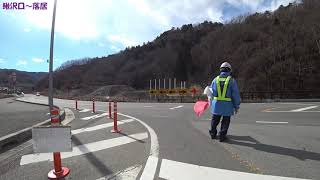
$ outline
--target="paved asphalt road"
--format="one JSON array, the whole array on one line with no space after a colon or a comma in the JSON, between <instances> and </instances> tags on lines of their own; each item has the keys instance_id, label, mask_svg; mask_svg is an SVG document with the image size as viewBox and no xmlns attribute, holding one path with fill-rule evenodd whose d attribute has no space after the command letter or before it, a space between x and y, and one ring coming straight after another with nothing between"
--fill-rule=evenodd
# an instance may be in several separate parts
<instances>
[{"instance_id":1,"label":"paved asphalt road","mask_svg":"<svg viewBox=\"0 0 320 180\"><path fill-rule=\"evenodd\" d=\"M129 115L145 123L155 131L159 148L154 151L154 139L149 129L139 123L123 125L123 132L128 134L148 132L148 140L144 139L118 148L105 150L74 158L68 158L64 161L73 171L69 179L95 179L124 169L128 167L135 167L144 166L138 175L143 179L146 171L148 176L155 170L154 179L190 179L194 178L201 179L212 179L211 174L217 178L221 175L241 179L262 179L258 176L244 176L238 171L278 176L314 179L320 179L320 103L278 103L242 104L240 113L233 118L231 123L228 142L222 143L210 139L208 132L210 121L210 113L206 112L202 117L196 118L193 112L193 104L177 104L137 103L118 103L119 112ZM51 164L42 162L31 165L25 165L19 166L23 158L16 157L13 170L4 171L0 178L11 178L19 175L36 179L43 179L47 173L37 176L32 174L39 166L38 172L47 172ZM73 140L74 146L104 139L109 139L111 135L99 130L77 136ZM84 123L80 119L84 116L89 117L88 113L75 111L76 119L71 125L73 130L85 127L96 127L104 121L105 117ZM64 100L54 100L55 104L73 108L75 105L74 101ZM92 102L79 102L79 109L91 109ZM107 111L106 103L96 102L97 110ZM45 97L29 97L40 102L47 102ZM29 149L20 154L26 156L33 151ZM158 152L150 156L151 151ZM232 170L225 172L220 169Z\"/></svg>"},{"instance_id":2,"label":"paved asphalt road","mask_svg":"<svg viewBox=\"0 0 320 180\"><path fill-rule=\"evenodd\" d=\"M246 171L280 176L304 178L316 179L320 179L320 103L269 103L267 104L242 104L240 113L232 119L229 135L230 139L229 143L221 143L210 140L208 133L211 116L208 112L200 118L194 116L192 104L183 104L182 108L171 110L169 108L178 106L182 104L125 104L121 106L120 110L146 121L150 126L154 128L159 138L160 150L160 157L177 161L206 166L239 171ZM306 111L290 112L296 110L317 105L317 107Z\"/></svg>"},{"instance_id":3,"label":"paved asphalt road","mask_svg":"<svg viewBox=\"0 0 320 180\"><path fill-rule=\"evenodd\" d=\"M15 101L14 98L6 98L4 99L0 99L0 137L7 135L31 126L46 120L50 117L47 115L48 111L48 107L40 105L36 105Z\"/></svg>"},{"instance_id":4,"label":"paved asphalt road","mask_svg":"<svg viewBox=\"0 0 320 180\"><path fill-rule=\"evenodd\" d=\"M108 175L117 174L122 171L129 168L131 172L130 176L137 176L139 172L135 173L135 170L140 170L147 158L150 145L146 129L140 123L132 121L125 117L119 116L119 123L123 120L124 124L119 124L119 128L121 129L121 133L111 133L112 126L106 125L113 125L112 120L104 116L104 112L91 113L90 111L82 112L74 111L76 119L71 122L72 132L72 139L73 149L77 149L70 153L61 153L63 166L68 167L72 170L66 179L95 179L102 178ZM31 140L19 146L14 152L8 152L0 155L0 159L10 159L10 161L0 162L0 179L31 179L35 180L42 179L47 179L47 174L53 167L53 162L46 159L52 159L52 153L42 154L33 154L32 145Z\"/></svg>"}]
</instances>

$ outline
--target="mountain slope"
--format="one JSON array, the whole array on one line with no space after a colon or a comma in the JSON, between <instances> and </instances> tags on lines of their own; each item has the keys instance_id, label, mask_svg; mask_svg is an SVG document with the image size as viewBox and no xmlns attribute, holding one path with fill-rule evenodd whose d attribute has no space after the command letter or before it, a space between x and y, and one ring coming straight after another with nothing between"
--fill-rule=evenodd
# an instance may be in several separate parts
<instances>
[{"instance_id":1,"label":"mountain slope","mask_svg":"<svg viewBox=\"0 0 320 180\"><path fill-rule=\"evenodd\" d=\"M304 0L300 4L291 4L286 7L281 6L274 12L256 13L246 17L240 16L226 24L206 22L196 25L185 25L180 28L174 28L162 34L153 41L140 46L128 48L116 54L106 57L87 59L83 64L75 61L55 72L54 85L58 90L84 88L89 92L106 85L119 84L129 85L137 89L148 89L149 79L175 77L179 80L186 80L188 84L196 84L204 86L211 83L212 78L219 73L219 66L224 61L229 61L233 67L233 74L238 81L239 86L242 91L282 91L305 90L320 90L320 60L320 11L320 2L316 0ZM47 89L47 80L44 79L38 83L38 88Z\"/></svg>"},{"instance_id":2,"label":"mountain slope","mask_svg":"<svg viewBox=\"0 0 320 180\"><path fill-rule=\"evenodd\" d=\"M30 92L32 91L32 87L35 87L39 80L45 77L47 73L41 72L30 72L20 71L12 69L0 69L0 86L7 87L11 86L10 85L10 76L14 71L16 74L16 87L25 91Z\"/></svg>"}]
</instances>

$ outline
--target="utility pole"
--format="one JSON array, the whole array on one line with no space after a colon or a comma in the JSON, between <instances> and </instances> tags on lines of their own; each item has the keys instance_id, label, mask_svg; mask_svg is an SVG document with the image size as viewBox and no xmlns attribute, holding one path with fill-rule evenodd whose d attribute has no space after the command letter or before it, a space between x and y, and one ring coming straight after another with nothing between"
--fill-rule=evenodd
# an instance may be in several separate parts
<instances>
[{"instance_id":1,"label":"utility pole","mask_svg":"<svg viewBox=\"0 0 320 180\"><path fill-rule=\"evenodd\" d=\"M52 20L51 34L50 45L50 51L49 68L49 90L48 99L50 111L50 113L53 108L53 57L54 39L55 22L56 12L56 8L57 0L55 0L54 3L53 15Z\"/></svg>"}]
</instances>

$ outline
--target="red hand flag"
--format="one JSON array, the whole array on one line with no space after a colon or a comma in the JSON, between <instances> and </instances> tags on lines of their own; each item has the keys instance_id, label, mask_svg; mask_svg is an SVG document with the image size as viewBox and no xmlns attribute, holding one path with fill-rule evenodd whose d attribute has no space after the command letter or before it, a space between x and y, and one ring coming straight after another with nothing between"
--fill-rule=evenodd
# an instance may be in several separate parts
<instances>
[{"instance_id":1,"label":"red hand flag","mask_svg":"<svg viewBox=\"0 0 320 180\"><path fill-rule=\"evenodd\" d=\"M197 101L194 106L194 111L199 118L205 111L209 106L209 105L208 101Z\"/></svg>"}]
</instances>

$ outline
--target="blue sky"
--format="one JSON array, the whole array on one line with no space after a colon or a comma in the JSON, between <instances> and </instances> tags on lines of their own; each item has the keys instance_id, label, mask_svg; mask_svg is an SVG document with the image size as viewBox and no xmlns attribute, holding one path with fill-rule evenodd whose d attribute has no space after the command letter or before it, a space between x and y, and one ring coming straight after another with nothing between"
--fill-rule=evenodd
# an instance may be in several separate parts
<instances>
[{"instance_id":1,"label":"blue sky","mask_svg":"<svg viewBox=\"0 0 320 180\"><path fill-rule=\"evenodd\" d=\"M207 20L215 22L226 22L233 17L244 14L255 12L262 12L266 10L274 10L282 4L287 5L295 0L185 0L58 0L57 9L55 39L54 64L55 68L59 67L65 61L87 57L100 57L115 53L129 46L137 45L152 40L161 33L174 27L179 27L185 24L196 24ZM16 69L20 70L36 72L48 72L48 61L49 55L50 32L53 4L53 0L0 0L1 4L0 15L0 68ZM33 10L29 8L22 10L9 10L3 9L3 3L7 2L23 2L27 5L31 5L36 2L45 2L49 5L47 10Z\"/></svg>"}]
</instances>

